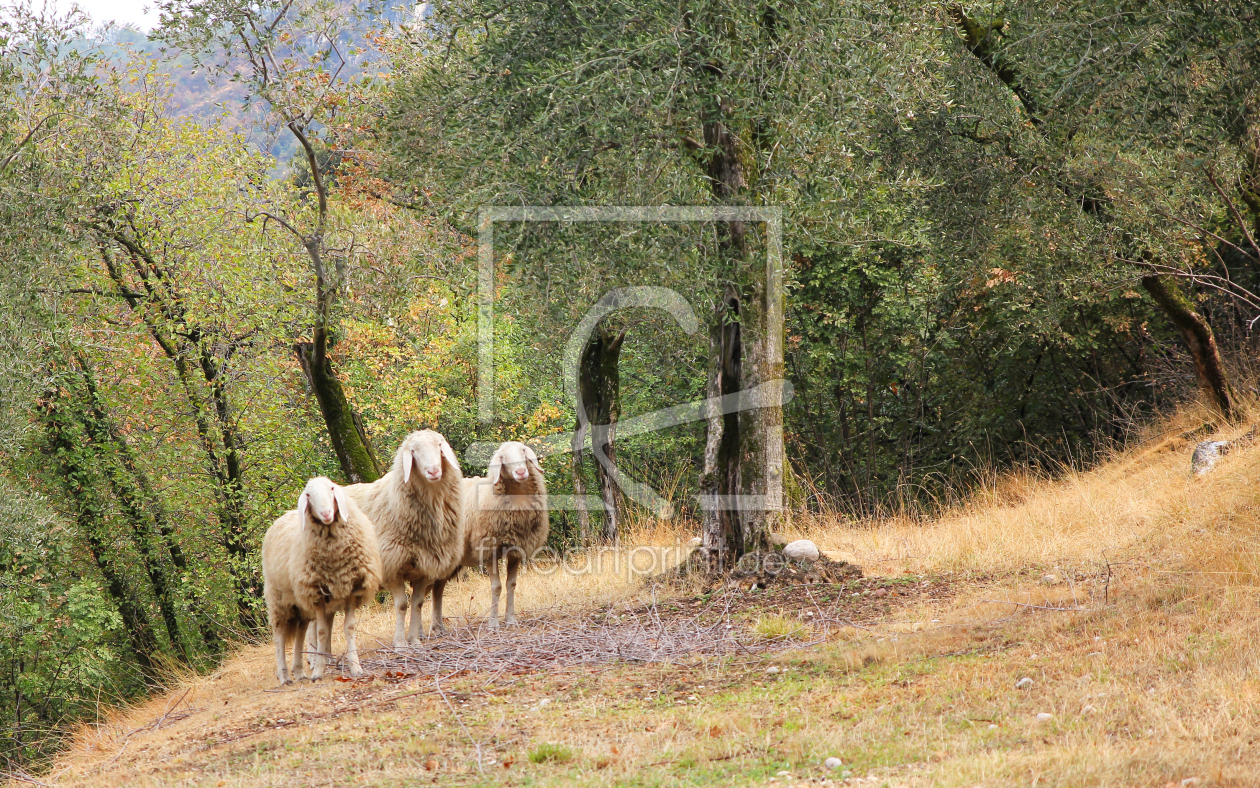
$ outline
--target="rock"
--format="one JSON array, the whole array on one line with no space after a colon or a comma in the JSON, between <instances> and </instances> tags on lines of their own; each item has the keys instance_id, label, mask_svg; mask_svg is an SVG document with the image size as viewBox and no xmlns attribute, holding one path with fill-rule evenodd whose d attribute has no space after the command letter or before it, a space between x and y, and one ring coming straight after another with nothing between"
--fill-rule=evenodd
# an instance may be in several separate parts
<instances>
[{"instance_id":1,"label":"rock","mask_svg":"<svg viewBox=\"0 0 1260 788\"><path fill-rule=\"evenodd\" d=\"M1025 689L1030 687L1035 683L1030 677L1022 677L1016 682L1015 687L1017 689Z\"/></svg>"},{"instance_id":2,"label":"rock","mask_svg":"<svg viewBox=\"0 0 1260 788\"><path fill-rule=\"evenodd\" d=\"M1038 723L1043 723L1048 722L1053 719L1053 715L1049 713L1045 712L1041 712L1036 715L1036 719Z\"/></svg>"},{"instance_id":3,"label":"rock","mask_svg":"<svg viewBox=\"0 0 1260 788\"><path fill-rule=\"evenodd\" d=\"M1058 576L1052 573L1043 576L1042 581L1043 584L1052 586L1057 585L1061 582Z\"/></svg>"},{"instance_id":4,"label":"rock","mask_svg":"<svg viewBox=\"0 0 1260 788\"><path fill-rule=\"evenodd\" d=\"M818 548L811 540L798 540L785 545L782 551L785 557L793 560L802 561L817 561L820 555Z\"/></svg>"},{"instance_id":5,"label":"rock","mask_svg":"<svg viewBox=\"0 0 1260 788\"><path fill-rule=\"evenodd\" d=\"M766 669L766 673L771 674L777 674L780 672L780 668L776 666L771 666Z\"/></svg>"},{"instance_id":6,"label":"rock","mask_svg":"<svg viewBox=\"0 0 1260 788\"><path fill-rule=\"evenodd\" d=\"M998 726L995 724L990 724L988 727L989 730L997 730Z\"/></svg>"},{"instance_id":7,"label":"rock","mask_svg":"<svg viewBox=\"0 0 1260 788\"><path fill-rule=\"evenodd\" d=\"M1197 478L1201 478L1210 472L1221 458L1229 453L1230 441L1204 441L1197 445L1192 455L1191 462L1191 472Z\"/></svg>"},{"instance_id":8,"label":"rock","mask_svg":"<svg viewBox=\"0 0 1260 788\"><path fill-rule=\"evenodd\" d=\"M701 537L696 537L688 541L687 546L692 549L698 548L702 545L703 541Z\"/></svg>"},{"instance_id":9,"label":"rock","mask_svg":"<svg viewBox=\"0 0 1260 788\"><path fill-rule=\"evenodd\" d=\"M1092 714L1096 712L1096 708L1092 705L1086 705L1082 708L1081 713L1084 717Z\"/></svg>"},{"instance_id":10,"label":"rock","mask_svg":"<svg viewBox=\"0 0 1260 788\"><path fill-rule=\"evenodd\" d=\"M1215 466L1220 458L1228 454L1231 450L1244 448L1254 443L1260 432L1260 425L1255 425L1244 435L1231 441L1204 441L1197 444L1191 459L1191 470L1194 477L1199 478L1210 472Z\"/></svg>"},{"instance_id":11,"label":"rock","mask_svg":"<svg viewBox=\"0 0 1260 788\"><path fill-rule=\"evenodd\" d=\"M824 762L824 766L829 769L834 770L844 765L841 759L833 756L834 757L828 757Z\"/></svg>"}]
</instances>

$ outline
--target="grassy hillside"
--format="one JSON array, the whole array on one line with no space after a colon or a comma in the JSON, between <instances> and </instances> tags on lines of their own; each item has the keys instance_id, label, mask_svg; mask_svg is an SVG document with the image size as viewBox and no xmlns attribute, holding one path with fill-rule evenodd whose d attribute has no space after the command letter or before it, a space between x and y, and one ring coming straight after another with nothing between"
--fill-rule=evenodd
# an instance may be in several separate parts
<instances>
[{"instance_id":1,"label":"grassy hillside","mask_svg":"<svg viewBox=\"0 0 1260 788\"><path fill-rule=\"evenodd\" d=\"M1203 420L1188 412L1102 467L1050 480L1006 475L970 503L928 523L894 521L871 525L826 518L794 521L793 529L829 549L855 554L868 578L843 584L709 591L648 587L606 555L598 571L523 576L519 601L527 620L519 631L498 636L479 632L460 617L480 613L487 594L484 578L468 577L447 592L457 635L408 656L377 645L391 631L390 613L374 608L359 631L371 678L276 688L271 646L245 647L212 676L177 680L172 691L80 731L72 750L39 782L59 786L395 786L427 784L559 785L830 784L909 786L1260 785L1260 678L1256 676L1260 579L1260 448L1235 450L1204 480L1189 478L1189 457ZM662 527L640 530L638 542L663 548L691 534ZM615 641L632 659L612 660L606 643ZM677 558L640 550L639 564ZM830 755L844 761L833 771L822 764Z\"/></svg>"}]
</instances>

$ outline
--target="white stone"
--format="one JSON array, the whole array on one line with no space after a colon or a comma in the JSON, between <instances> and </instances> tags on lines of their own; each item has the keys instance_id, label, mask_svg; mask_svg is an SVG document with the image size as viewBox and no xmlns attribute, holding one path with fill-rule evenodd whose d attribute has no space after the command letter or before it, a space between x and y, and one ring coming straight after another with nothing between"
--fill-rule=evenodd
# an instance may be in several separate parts
<instances>
[{"instance_id":1,"label":"white stone","mask_svg":"<svg viewBox=\"0 0 1260 788\"><path fill-rule=\"evenodd\" d=\"M1053 718L1052 714L1045 712L1041 712L1036 715L1036 720L1040 723L1044 723L1049 721Z\"/></svg>"},{"instance_id":2,"label":"white stone","mask_svg":"<svg viewBox=\"0 0 1260 788\"><path fill-rule=\"evenodd\" d=\"M695 537L688 542L688 547L693 548L697 548L701 546L703 542L702 537Z\"/></svg>"},{"instance_id":3,"label":"white stone","mask_svg":"<svg viewBox=\"0 0 1260 788\"><path fill-rule=\"evenodd\" d=\"M1022 677L1016 682L1015 687L1017 689L1024 689L1028 688L1032 686L1034 682L1030 677Z\"/></svg>"},{"instance_id":4,"label":"white stone","mask_svg":"<svg viewBox=\"0 0 1260 788\"><path fill-rule=\"evenodd\" d=\"M988 727L989 730L997 730L998 726L995 724L990 724Z\"/></svg>"},{"instance_id":5,"label":"white stone","mask_svg":"<svg viewBox=\"0 0 1260 788\"><path fill-rule=\"evenodd\" d=\"M1192 455L1191 468L1194 477L1199 478L1204 476L1210 472L1221 458L1229 453L1231 441L1204 441L1197 445Z\"/></svg>"},{"instance_id":6,"label":"white stone","mask_svg":"<svg viewBox=\"0 0 1260 788\"><path fill-rule=\"evenodd\" d=\"M797 540L786 545L783 549L784 556L790 559L804 561L815 561L819 558L820 553L815 543L809 540Z\"/></svg>"},{"instance_id":7,"label":"white stone","mask_svg":"<svg viewBox=\"0 0 1260 788\"><path fill-rule=\"evenodd\" d=\"M776 674L780 672L779 667L775 666L771 666L766 669L766 673L772 674Z\"/></svg>"},{"instance_id":8,"label":"white stone","mask_svg":"<svg viewBox=\"0 0 1260 788\"><path fill-rule=\"evenodd\" d=\"M824 762L825 767L833 770L838 768L843 765L842 759L832 756L834 757L828 757Z\"/></svg>"}]
</instances>

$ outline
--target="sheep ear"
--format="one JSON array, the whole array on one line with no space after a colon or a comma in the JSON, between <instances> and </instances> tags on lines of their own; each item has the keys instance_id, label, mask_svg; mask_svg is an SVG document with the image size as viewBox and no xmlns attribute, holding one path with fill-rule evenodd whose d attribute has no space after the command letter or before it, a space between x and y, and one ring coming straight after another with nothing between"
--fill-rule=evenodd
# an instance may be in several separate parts
<instances>
[{"instance_id":1,"label":"sheep ear","mask_svg":"<svg viewBox=\"0 0 1260 788\"><path fill-rule=\"evenodd\" d=\"M402 451L402 470L403 482L404 484L408 483L412 468L413 462L413 457L412 452L408 449Z\"/></svg>"},{"instance_id":2,"label":"sheep ear","mask_svg":"<svg viewBox=\"0 0 1260 788\"><path fill-rule=\"evenodd\" d=\"M297 508L300 527L305 532L307 525L308 493L303 491L299 498Z\"/></svg>"},{"instance_id":3,"label":"sheep ear","mask_svg":"<svg viewBox=\"0 0 1260 788\"><path fill-rule=\"evenodd\" d=\"M487 478L492 485L497 485L500 480L502 464L502 457L497 451L489 463Z\"/></svg>"},{"instance_id":4,"label":"sheep ear","mask_svg":"<svg viewBox=\"0 0 1260 788\"><path fill-rule=\"evenodd\" d=\"M450 465L456 469L460 468L457 458L452 448L447 441L443 440L441 443L441 453Z\"/></svg>"},{"instance_id":5,"label":"sheep ear","mask_svg":"<svg viewBox=\"0 0 1260 788\"><path fill-rule=\"evenodd\" d=\"M343 487L337 485L333 485L333 496L342 522L348 522L349 518L348 512L347 497Z\"/></svg>"},{"instance_id":6,"label":"sheep ear","mask_svg":"<svg viewBox=\"0 0 1260 788\"><path fill-rule=\"evenodd\" d=\"M538 469L541 473L541 469L537 455L533 449L527 445L525 445L525 454L528 462L532 463L536 469Z\"/></svg>"}]
</instances>

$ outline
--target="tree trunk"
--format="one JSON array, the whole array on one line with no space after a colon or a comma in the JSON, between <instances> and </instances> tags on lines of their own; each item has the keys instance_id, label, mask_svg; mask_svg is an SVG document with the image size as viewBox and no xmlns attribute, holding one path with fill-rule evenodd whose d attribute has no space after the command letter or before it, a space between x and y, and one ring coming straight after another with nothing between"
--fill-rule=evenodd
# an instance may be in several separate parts
<instances>
[{"instance_id":1,"label":"tree trunk","mask_svg":"<svg viewBox=\"0 0 1260 788\"><path fill-rule=\"evenodd\" d=\"M72 393L54 387L39 402L50 447L57 460L57 472L74 506L77 528L105 582L107 592L117 606L133 656L146 678L156 677L156 656L161 649L149 622L149 617L117 568L109 549L114 540L107 531L110 518L107 505L99 493L105 481L99 478L101 459L89 444L91 430L87 428L87 417Z\"/></svg>"},{"instance_id":2,"label":"tree trunk","mask_svg":"<svg viewBox=\"0 0 1260 788\"><path fill-rule=\"evenodd\" d=\"M345 477L349 483L373 482L382 476L380 465L360 419L353 411L345 395L343 386L332 370L328 356L317 336L316 342L295 343L294 349L305 376L320 407L333 448Z\"/></svg>"},{"instance_id":3,"label":"tree trunk","mask_svg":"<svg viewBox=\"0 0 1260 788\"><path fill-rule=\"evenodd\" d=\"M115 487L120 501L128 510L128 514L135 527L136 538L146 552L146 565L173 641L179 636L174 625L178 579L169 577L163 562L162 551L167 553L176 573L188 572L187 560L177 539L165 509L146 473L140 466L134 451L119 431L115 422L109 415L86 360L79 358L79 365L88 395L90 420L95 440L107 447L121 467ZM198 591L194 590L191 607L203 645L212 654L222 653L224 643L217 630Z\"/></svg>"},{"instance_id":4,"label":"tree trunk","mask_svg":"<svg viewBox=\"0 0 1260 788\"><path fill-rule=\"evenodd\" d=\"M616 424L620 415L619 358L626 331L616 332L600 321L583 347L579 368L578 405L578 433L585 433L588 429L592 443L592 453L596 461L595 468L605 515L603 537L606 542L616 544L620 535L620 513L624 505L614 477L616 464L615 438Z\"/></svg>"},{"instance_id":5,"label":"tree trunk","mask_svg":"<svg viewBox=\"0 0 1260 788\"><path fill-rule=\"evenodd\" d=\"M769 462L782 461L781 408L771 408L775 413L744 412L709 418L701 489L710 504L721 508L705 514L703 542L717 568L729 568L746 552L765 548L768 542L766 503L776 493L781 501L781 467L777 473L766 473ZM720 359L716 365L711 359L709 389L726 396L774 378L775 371L782 376L782 362L771 363L774 347L765 336L769 316L766 277L748 263L747 227L739 220L717 222L718 248L725 283L722 301L716 313L709 351ZM712 57L702 59L701 79L709 94L701 120L703 130L705 166L715 204L735 205L746 195L745 169L740 157L741 143L729 124L737 113L723 89L723 65ZM745 506L734 502L737 495L762 496L761 505ZM751 353L745 366L744 347ZM744 327L754 333L744 336ZM720 421L720 437L715 431Z\"/></svg>"},{"instance_id":6,"label":"tree trunk","mask_svg":"<svg viewBox=\"0 0 1260 788\"><path fill-rule=\"evenodd\" d=\"M220 526L220 543L227 554L227 566L235 582L239 622L246 631L254 631L260 624L255 602L262 598L262 586L253 558L248 536L244 502L243 473L237 448L236 427L230 417L227 394L220 366L207 349L207 341L200 328L190 324L177 296L172 295L169 271L139 243L111 224L94 227L101 236L100 253L108 273L130 309L142 319L154 339L173 365L190 405L194 422L214 480ZM144 294L140 296L124 274L123 268L108 251L107 240L116 243L125 250ZM195 359L199 374L190 359Z\"/></svg>"},{"instance_id":7,"label":"tree trunk","mask_svg":"<svg viewBox=\"0 0 1260 788\"><path fill-rule=\"evenodd\" d=\"M129 470L129 448L118 434L96 386L90 369L80 358L79 375L85 387L84 404L80 418L87 436L92 442L99 470L108 474L108 480L132 532L132 538L139 552L165 625L172 649L183 654L188 662L192 658L181 635L174 595L176 589L162 555L164 543L157 535L143 495L137 488L134 477Z\"/></svg>"},{"instance_id":8,"label":"tree trunk","mask_svg":"<svg viewBox=\"0 0 1260 788\"><path fill-rule=\"evenodd\" d=\"M729 569L748 548L741 511L733 501L741 492L741 454L743 429L749 426L738 411L720 415L711 411L708 418L704 464L700 486L703 514L702 543L716 569ZM706 395L710 400L740 391L742 380L742 345L739 291L733 286L728 286L724 298L720 301L714 323L710 330L710 364Z\"/></svg>"},{"instance_id":9,"label":"tree trunk","mask_svg":"<svg viewBox=\"0 0 1260 788\"><path fill-rule=\"evenodd\" d=\"M739 414L742 442L742 466L740 470L743 492L755 503L741 512L743 552L758 550L768 544L769 533L780 523L783 503L783 465L785 461L782 406L743 409ZM753 337L743 336L742 388L751 390L767 382L783 379L785 371L781 349L781 338L773 335L772 327L775 323L770 313L774 305L769 300L777 290L763 279L750 288L751 292L745 301L742 323L757 330Z\"/></svg>"},{"instance_id":10,"label":"tree trunk","mask_svg":"<svg viewBox=\"0 0 1260 788\"><path fill-rule=\"evenodd\" d=\"M1152 298L1165 312L1183 337L1194 363L1200 385L1205 394L1226 420L1232 421L1237 418L1232 393L1213 331L1204 318L1194 309L1194 305L1181 289L1175 280L1169 277L1150 275L1142 277L1142 284Z\"/></svg>"},{"instance_id":11,"label":"tree trunk","mask_svg":"<svg viewBox=\"0 0 1260 788\"><path fill-rule=\"evenodd\" d=\"M574 504L578 512L579 528L579 541L584 546L590 544L591 537L590 524L590 516L586 506L586 486L583 472L584 450L585 439L588 429L579 416L576 423L573 437L571 441L571 468L574 493Z\"/></svg>"}]
</instances>

